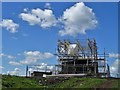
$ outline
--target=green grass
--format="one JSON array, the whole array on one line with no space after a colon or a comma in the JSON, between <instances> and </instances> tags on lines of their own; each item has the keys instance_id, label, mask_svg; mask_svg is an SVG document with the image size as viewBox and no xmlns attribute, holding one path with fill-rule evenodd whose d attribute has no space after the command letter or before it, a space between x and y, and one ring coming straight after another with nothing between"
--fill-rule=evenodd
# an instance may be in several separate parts
<instances>
[{"instance_id":1,"label":"green grass","mask_svg":"<svg viewBox=\"0 0 120 90\"><path fill-rule=\"evenodd\" d=\"M39 85L38 81L34 79L27 78L23 77L11 76L4 75L3 77L2 75L2 88L40 88L44 86Z\"/></svg>"},{"instance_id":2,"label":"green grass","mask_svg":"<svg viewBox=\"0 0 120 90\"><path fill-rule=\"evenodd\" d=\"M0 76L0 90L2 89L2 78Z\"/></svg>"},{"instance_id":3,"label":"green grass","mask_svg":"<svg viewBox=\"0 0 120 90\"><path fill-rule=\"evenodd\" d=\"M120 89L119 85L120 87L120 79L118 80L114 80L112 84L112 88L119 88Z\"/></svg>"},{"instance_id":4,"label":"green grass","mask_svg":"<svg viewBox=\"0 0 120 90\"><path fill-rule=\"evenodd\" d=\"M53 85L49 86L51 87L58 88L93 88L105 82L106 80L106 79L92 78L71 78L71 79L64 82Z\"/></svg>"},{"instance_id":5,"label":"green grass","mask_svg":"<svg viewBox=\"0 0 120 90\"><path fill-rule=\"evenodd\" d=\"M2 88L30 88L28 89L33 88L38 88L40 89L41 87L41 90L44 88L94 88L98 87L108 81L108 79L104 78L103 79L99 78L88 78L90 77L84 78L86 77L82 78L72 77L67 80L64 80L60 82L56 82L52 84L47 84L47 86L43 86L43 84L39 84L38 81L39 80L33 79L22 77L15 76L3 75L2 78ZM118 80L113 79L112 82L111 81L113 87L111 88L118 88L118 81L120 85L120 79Z\"/></svg>"}]
</instances>

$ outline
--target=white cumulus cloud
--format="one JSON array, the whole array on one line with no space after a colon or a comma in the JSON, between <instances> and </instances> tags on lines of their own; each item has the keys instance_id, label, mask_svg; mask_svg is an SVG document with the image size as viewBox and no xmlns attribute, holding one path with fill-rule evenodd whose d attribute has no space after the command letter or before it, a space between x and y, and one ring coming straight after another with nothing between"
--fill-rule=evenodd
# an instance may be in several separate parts
<instances>
[{"instance_id":1,"label":"white cumulus cloud","mask_svg":"<svg viewBox=\"0 0 120 90\"><path fill-rule=\"evenodd\" d=\"M45 6L44 7L48 9L51 9L51 4L49 3L45 3Z\"/></svg>"},{"instance_id":2,"label":"white cumulus cloud","mask_svg":"<svg viewBox=\"0 0 120 90\"><path fill-rule=\"evenodd\" d=\"M22 20L26 21L31 25L38 25L43 28L48 28L52 26L55 26L57 21L54 14L53 15L53 11L48 9L43 10L39 8L35 9L30 10L32 11L22 13L20 14L20 18L22 18ZM25 8L24 11L26 11Z\"/></svg>"},{"instance_id":3,"label":"white cumulus cloud","mask_svg":"<svg viewBox=\"0 0 120 90\"><path fill-rule=\"evenodd\" d=\"M112 58L120 58L120 54L116 53L109 53L109 57Z\"/></svg>"},{"instance_id":4,"label":"white cumulus cloud","mask_svg":"<svg viewBox=\"0 0 120 90\"><path fill-rule=\"evenodd\" d=\"M12 71L7 71L7 74L14 75L19 75L21 70L22 69L16 68Z\"/></svg>"},{"instance_id":5,"label":"white cumulus cloud","mask_svg":"<svg viewBox=\"0 0 120 90\"><path fill-rule=\"evenodd\" d=\"M120 60L118 59L117 58L111 66L110 65L110 70L111 76L116 77L117 77L117 74L120 78L120 74L119 70L120 66L119 67L120 63Z\"/></svg>"},{"instance_id":6,"label":"white cumulus cloud","mask_svg":"<svg viewBox=\"0 0 120 90\"><path fill-rule=\"evenodd\" d=\"M21 65L21 63L13 61L10 61L9 64L12 65L18 65L16 66Z\"/></svg>"},{"instance_id":7,"label":"white cumulus cloud","mask_svg":"<svg viewBox=\"0 0 120 90\"><path fill-rule=\"evenodd\" d=\"M5 67L1 66L0 65L0 69L3 69Z\"/></svg>"},{"instance_id":8,"label":"white cumulus cloud","mask_svg":"<svg viewBox=\"0 0 120 90\"><path fill-rule=\"evenodd\" d=\"M55 66L49 65L46 64L46 63L42 63L37 66L32 67L34 68L29 68L28 72L29 71L31 72L36 71L53 71L54 67Z\"/></svg>"},{"instance_id":9,"label":"white cumulus cloud","mask_svg":"<svg viewBox=\"0 0 120 90\"><path fill-rule=\"evenodd\" d=\"M24 8L23 10L24 12L28 12L28 8Z\"/></svg>"},{"instance_id":10,"label":"white cumulus cloud","mask_svg":"<svg viewBox=\"0 0 120 90\"><path fill-rule=\"evenodd\" d=\"M10 59L15 59L16 57L9 55L7 55L7 58Z\"/></svg>"},{"instance_id":11,"label":"white cumulus cloud","mask_svg":"<svg viewBox=\"0 0 120 90\"><path fill-rule=\"evenodd\" d=\"M43 53L39 51L26 51L22 54L19 55L22 56L24 59L17 61L9 61L10 66L11 65L15 65L17 66L22 65L26 65L36 63L38 60L42 60L52 58L54 55L48 52ZM9 56L9 60L11 58L12 60L12 56L8 55L8 56L4 54L0 54L0 56L4 56L8 58ZM16 57L15 56L15 58L16 58Z\"/></svg>"},{"instance_id":12,"label":"white cumulus cloud","mask_svg":"<svg viewBox=\"0 0 120 90\"><path fill-rule=\"evenodd\" d=\"M39 60L41 60L48 59L53 57L53 54L47 52L43 53L42 53L38 51L28 51L24 52L25 59L19 62L22 64L31 64L35 63Z\"/></svg>"},{"instance_id":13,"label":"white cumulus cloud","mask_svg":"<svg viewBox=\"0 0 120 90\"><path fill-rule=\"evenodd\" d=\"M14 56L2 53L0 53L0 57L4 57L10 59L15 59L17 57Z\"/></svg>"},{"instance_id":14,"label":"white cumulus cloud","mask_svg":"<svg viewBox=\"0 0 120 90\"><path fill-rule=\"evenodd\" d=\"M11 31L9 32L14 33L18 31L17 29L18 29L19 26L20 25L14 22L12 21L14 20L8 19L3 19L0 23L0 27L6 28L6 30Z\"/></svg>"},{"instance_id":15,"label":"white cumulus cloud","mask_svg":"<svg viewBox=\"0 0 120 90\"><path fill-rule=\"evenodd\" d=\"M61 36L69 35L71 36L75 36L79 34L86 34L86 31L91 29L95 28L98 22L96 19L95 13L94 13L92 9L86 6L85 5L83 2L79 2L81 3L77 3L73 6L65 10L62 17L61 16L60 20L63 24L63 30L60 30L59 33Z\"/></svg>"},{"instance_id":16,"label":"white cumulus cloud","mask_svg":"<svg viewBox=\"0 0 120 90\"><path fill-rule=\"evenodd\" d=\"M2 57L6 55L4 53L0 53L0 57Z\"/></svg>"}]
</instances>

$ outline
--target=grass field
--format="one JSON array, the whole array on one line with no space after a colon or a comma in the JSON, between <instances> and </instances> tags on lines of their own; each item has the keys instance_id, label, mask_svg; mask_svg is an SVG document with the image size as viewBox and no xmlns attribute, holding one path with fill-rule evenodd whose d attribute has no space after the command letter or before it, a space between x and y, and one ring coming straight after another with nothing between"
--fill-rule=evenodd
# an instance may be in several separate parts
<instances>
[{"instance_id":1,"label":"grass field","mask_svg":"<svg viewBox=\"0 0 120 90\"><path fill-rule=\"evenodd\" d=\"M34 88L32 87L36 88L40 88L44 86L39 85L38 80L28 78L15 76L9 76L6 75L2 76L2 88Z\"/></svg>"},{"instance_id":2,"label":"grass field","mask_svg":"<svg viewBox=\"0 0 120 90\"><path fill-rule=\"evenodd\" d=\"M105 79L91 78L70 78L70 79L64 82L53 85L52 87L61 88L93 88L105 82L107 80Z\"/></svg>"},{"instance_id":3,"label":"grass field","mask_svg":"<svg viewBox=\"0 0 120 90\"><path fill-rule=\"evenodd\" d=\"M31 78L20 77L16 76L9 76L5 75L3 76L2 77L2 88L40 88L38 89L43 88L118 88L118 81L119 81L120 84L120 79L118 80L118 79L114 79L98 78L87 78L89 77L85 78L84 76L84 78L80 78L74 77L66 79L61 79L61 78L56 80L55 82L54 79L43 79L48 82L45 83L41 82L39 82L39 80ZM40 80L44 81L41 79L40 79Z\"/></svg>"}]
</instances>

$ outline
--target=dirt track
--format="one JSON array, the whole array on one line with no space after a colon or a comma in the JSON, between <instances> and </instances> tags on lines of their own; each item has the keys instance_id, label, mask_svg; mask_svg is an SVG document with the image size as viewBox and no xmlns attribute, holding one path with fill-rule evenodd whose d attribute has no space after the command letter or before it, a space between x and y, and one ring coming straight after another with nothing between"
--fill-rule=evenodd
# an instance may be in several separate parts
<instances>
[{"instance_id":1,"label":"dirt track","mask_svg":"<svg viewBox=\"0 0 120 90\"><path fill-rule=\"evenodd\" d=\"M113 88L113 83L118 79L108 79L106 82L96 88ZM116 86L118 87L118 83Z\"/></svg>"}]
</instances>

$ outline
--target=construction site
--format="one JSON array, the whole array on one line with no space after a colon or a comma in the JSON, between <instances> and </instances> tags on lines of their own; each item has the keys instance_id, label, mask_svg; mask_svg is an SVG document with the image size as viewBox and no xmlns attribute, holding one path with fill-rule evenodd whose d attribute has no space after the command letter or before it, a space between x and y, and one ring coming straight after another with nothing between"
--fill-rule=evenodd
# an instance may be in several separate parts
<instances>
[{"instance_id":1,"label":"construction site","mask_svg":"<svg viewBox=\"0 0 120 90\"><path fill-rule=\"evenodd\" d=\"M39 70L39 68L35 69L35 68L40 66L41 65L37 65L27 66L26 69L26 76L37 77L44 77L45 74L45 77L49 76L85 76L102 77L110 77L110 74L109 65L106 64L106 57L107 55L105 49L104 50L102 54L99 54L98 49L97 43L95 39L87 39L85 40L77 40L73 41L67 40L58 40L57 45L57 49L55 54L54 55L58 57L58 64L56 65L52 65L54 69L50 70L46 68L50 66L51 65L47 65L44 69L43 71ZM29 71L29 68L34 68L34 71Z\"/></svg>"},{"instance_id":2,"label":"construction site","mask_svg":"<svg viewBox=\"0 0 120 90\"><path fill-rule=\"evenodd\" d=\"M105 49L103 49L103 54L99 54L98 49L97 43L95 39L88 39L82 42L78 40L73 41L73 42L69 40L58 40L57 47L56 51L58 51L53 55L57 56L56 60L59 62L55 65L49 65L42 63L43 64L34 65L30 65L26 67L26 75L25 77L17 76L4 75L3 77L3 81L2 86L5 88L18 87L28 87L28 89L35 88L43 90L48 89L50 88L51 90L56 89L56 90L61 89L79 89L92 89L92 88L96 90L97 89L102 90L107 88L108 89L113 89L111 88L118 90L119 86L119 83L120 79L118 78L114 78L110 76L110 69L108 64L106 64L107 58L106 60L107 55ZM14 83L13 85L13 81L14 79Z\"/></svg>"}]
</instances>

